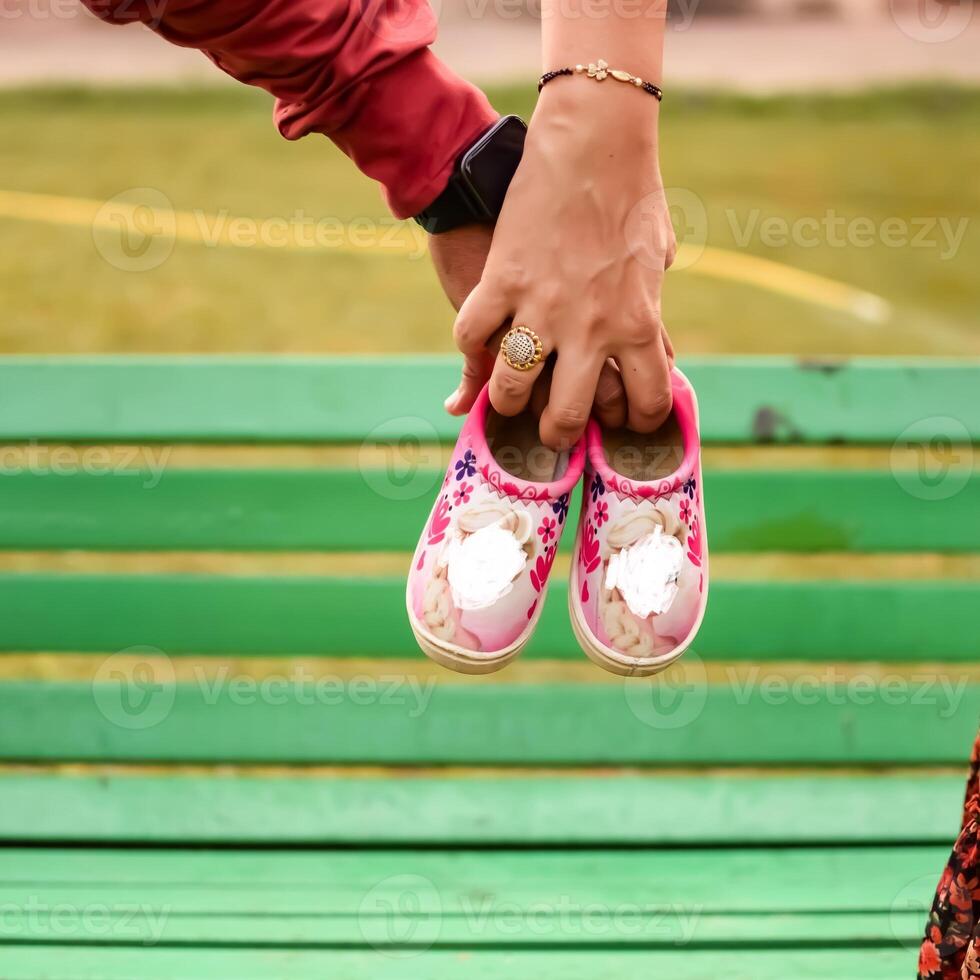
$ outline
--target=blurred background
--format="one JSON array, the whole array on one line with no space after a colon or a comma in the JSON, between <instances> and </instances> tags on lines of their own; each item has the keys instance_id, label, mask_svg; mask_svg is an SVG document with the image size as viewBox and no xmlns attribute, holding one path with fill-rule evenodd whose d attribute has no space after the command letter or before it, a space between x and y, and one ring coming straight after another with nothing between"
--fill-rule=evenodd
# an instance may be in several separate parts
<instances>
[{"instance_id":1,"label":"blurred background","mask_svg":"<svg viewBox=\"0 0 980 980\"><path fill-rule=\"evenodd\" d=\"M435 281L418 231L389 218L375 186L357 173L326 139L311 137L292 145L275 133L269 96L226 79L200 53L170 46L140 26L109 27L71 0L0 0L0 348L5 352L450 351L452 314ZM679 0L672 8L666 44L663 165L683 255L665 290L665 316L679 353L753 352L933 354L980 354L980 12L968 0ZM439 53L460 72L485 86L498 110L531 113L540 64L534 0L441 0Z\"/></svg>"},{"instance_id":2,"label":"blurred background","mask_svg":"<svg viewBox=\"0 0 980 980\"><path fill-rule=\"evenodd\" d=\"M629 686L580 659L570 637L496 675L460 679L416 654L401 614L402 576L448 452L416 409L363 432L339 393L294 363L253 390L209 363L200 383L168 365L147 399L133 367L3 365L4 479L0 523L0 834L6 842L97 844L5 861L6 910L35 892L69 913L114 900L173 910L168 942L188 950L128 949L148 942L81 928L52 934L77 948L41 950L47 933L10 925L30 977L95 963L85 976L259 976L261 962L313 962L316 946L377 947L372 902L403 908L400 878L427 884L449 911L459 895L516 897L532 914L506 948L551 950L536 928L541 894L561 912L568 894L591 914L594 897L707 914L694 946L715 969L684 968L683 976L907 976L959 816L963 775L980 693L974 629L980 540L970 395L977 367L918 374L891 367L876 381L823 369L822 355L874 354L957 359L980 354L980 8L966 0L675 0L667 30L661 160L681 250L664 290L664 317L679 355L795 354L810 362L777 369L778 391L756 380L753 445L707 445L704 457L713 511L711 641L649 687ZM0 354L451 352L453 312L436 282L418 226L390 218L378 192L324 137L288 143L273 128L271 97L228 80L199 53L170 46L140 26L108 27L71 0L0 0ZM536 0L437 0L440 54L505 112L532 113L540 65ZM239 410L281 422L295 403L318 421L333 412L351 441L213 445L213 430L237 432ZM388 678L438 691L426 717L354 697L362 682ZM234 841L344 850L336 867L300 854L241 855ZM573 951L641 945L634 933L555 932ZM110 436L107 446L34 440L36 419L73 428ZM861 394L852 440L792 420L854 413L853 391ZM457 864L452 850L492 837L520 851ZM234 686L284 679L288 699L235 700ZM304 700L306 678L342 682L343 704ZM394 958L361 976L450 976ZM570 860L534 850L591 843L617 849ZM548 976L600 976L571 953ZM138 848L203 843L198 853L146 855ZM514 777L522 786L494 796L472 787ZM682 974L612 965L602 976ZM729 387L741 396L760 375L742 368ZM702 403L719 420L730 406L710 390ZM681 944L654 920L651 947ZM448 391L419 389L435 414ZM331 908L342 930L310 917ZM400 402L397 389L378 399L381 412ZM105 973L107 963L162 963ZM177 445L152 441L160 430L179 433ZM793 445L763 445L774 428ZM143 445L116 444L133 426ZM284 948L304 935L314 952Z\"/></svg>"}]
</instances>

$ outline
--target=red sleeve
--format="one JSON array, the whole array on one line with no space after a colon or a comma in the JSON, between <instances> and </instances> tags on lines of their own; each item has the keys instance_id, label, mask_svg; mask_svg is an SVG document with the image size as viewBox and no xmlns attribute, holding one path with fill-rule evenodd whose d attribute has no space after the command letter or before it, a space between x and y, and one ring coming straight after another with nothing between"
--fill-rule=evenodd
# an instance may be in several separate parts
<instances>
[{"instance_id":1,"label":"red sleeve","mask_svg":"<svg viewBox=\"0 0 980 980\"><path fill-rule=\"evenodd\" d=\"M282 135L293 140L315 131L329 136L364 172L383 184L388 202L397 217L407 217L425 208L443 190L457 155L498 117L482 92L450 71L428 48L435 37L437 22L426 0L82 0L97 17L115 23L143 22L173 44L202 49L219 68L241 81L264 88L276 97L275 120Z\"/></svg>"}]
</instances>

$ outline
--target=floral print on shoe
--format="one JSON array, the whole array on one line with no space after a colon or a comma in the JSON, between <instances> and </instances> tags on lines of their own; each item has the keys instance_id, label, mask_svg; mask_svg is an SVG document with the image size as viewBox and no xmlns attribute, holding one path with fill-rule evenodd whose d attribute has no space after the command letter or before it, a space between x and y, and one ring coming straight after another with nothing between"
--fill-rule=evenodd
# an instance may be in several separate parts
<instances>
[{"instance_id":1,"label":"floral print on shoe","mask_svg":"<svg viewBox=\"0 0 980 980\"><path fill-rule=\"evenodd\" d=\"M618 471L607 459L601 427L591 420L586 436L588 459L581 512L570 580L569 605L574 632L587 655L604 668L626 675L646 675L662 670L682 654L697 633L705 610L708 584L707 553L696 398L688 380L676 369L672 373L675 419L683 444L680 464L666 477L649 480L631 478Z\"/></svg>"},{"instance_id":2,"label":"floral print on shoe","mask_svg":"<svg viewBox=\"0 0 980 980\"><path fill-rule=\"evenodd\" d=\"M490 398L485 387L463 427L444 480L417 547L407 583L407 606L411 627L423 651L441 664L463 672L480 673L498 669L518 654L534 630L543 607L549 577L566 519L571 491L581 477L585 463L584 439L568 455L562 475L551 483L535 483L519 479L499 466L485 438Z\"/></svg>"}]
</instances>

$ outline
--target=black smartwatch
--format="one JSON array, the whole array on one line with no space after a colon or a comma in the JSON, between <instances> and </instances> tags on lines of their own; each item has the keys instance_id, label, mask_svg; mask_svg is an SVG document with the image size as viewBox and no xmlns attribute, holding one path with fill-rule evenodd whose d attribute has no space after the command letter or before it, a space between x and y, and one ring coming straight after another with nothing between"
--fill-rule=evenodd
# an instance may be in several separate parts
<instances>
[{"instance_id":1,"label":"black smartwatch","mask_svg":"<svg viewBox=\"0 0 980 980\"><path fill-rule=\"evenodd\" d=\"M495 222L500 212L506 192L521 159L527 127L521 118L515 115L509 115L501 118L460 155L445 189L428 207L415 216L415 220L430 234L440 234L466 224Z\"/></svg>"}]
</instances>

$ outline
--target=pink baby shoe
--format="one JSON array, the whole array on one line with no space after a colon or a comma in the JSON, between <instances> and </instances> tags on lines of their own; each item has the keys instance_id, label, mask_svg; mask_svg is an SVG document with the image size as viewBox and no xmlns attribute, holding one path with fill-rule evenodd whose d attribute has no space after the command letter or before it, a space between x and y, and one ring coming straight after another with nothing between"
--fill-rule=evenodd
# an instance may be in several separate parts
<instances>
[{"instance_id":1,"label":"pink baby shoe","mask_svg":"<svg viewBox=\"0 0 980 980\"><path fill-rule=\"evenodd\" d=\"M538 420L527 412L512 419L498 415L490 406L488 388L484 388L463 426L450 465L414 555L407 585L407 606L411 627L422 650L438 663L466 674L496 671L517 656L533 632L543 607L548 579L568 513L569 498L585 467L585 439L580 440L569 454L551 451L538 442Z\"/></svg>"},{"instance_id":2,"label":"pink baby shoe","mask_svg":"<svg viewBox=\"0 0 980 980\"><path fill-rule=\"evenodd\" d=\"M588 657L607 670L624 675L641 676L661 671L678 658L692 642L702 622L707 600L708 570L697 404L692 386L679 370L672 370L673 411L657 432L643 436L626 430L605 431L592 419L586 434L588 464L569 586L569 610L575 636Z\"/></svg>"}]
</instances>

